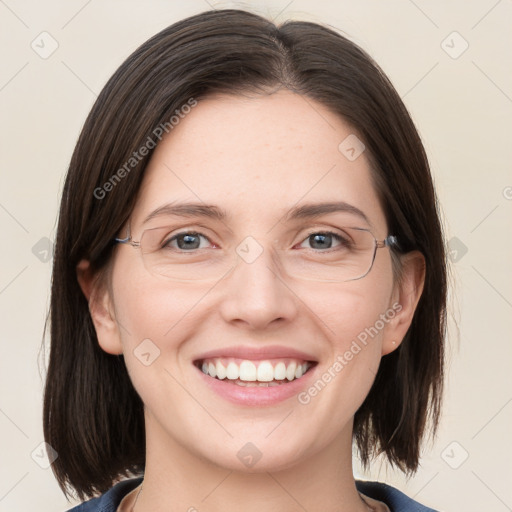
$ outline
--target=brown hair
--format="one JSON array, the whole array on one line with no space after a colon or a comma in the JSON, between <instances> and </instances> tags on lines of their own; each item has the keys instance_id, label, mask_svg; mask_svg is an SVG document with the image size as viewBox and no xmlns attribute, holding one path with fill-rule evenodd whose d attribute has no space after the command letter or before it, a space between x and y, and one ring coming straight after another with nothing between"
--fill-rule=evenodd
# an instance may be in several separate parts
<instances>
[{"instance_id":1,"label":"brown hair","mask_svg":"<svg viewBox=\"0 0 512 512\"><path fill-rule=\"evenodd\" d=\"M444 241L428 162L421 140L405 107L389 80L367 53L334 30L309 22L290 21L278 26L256 14L230 9L204 12L175 23L145 42L121 65L102 90L85 123L71 160L62 196L54 258L50 314L51 345L44 397L44 440L59 453L52 468L62 490L74 489L80 500L107 491L118 479L145 471L145 437L143 405L130 380L122 357L109 354L100 349L86 300L77 282L76 267L81 258L89 260L94 271L104 269L112 254L112 241L131 214L152 151L137 159L136 165L125 167L136 151L156 136L154 131L192 98L198 100L214 93L242 94L246 92L266 94L281 86L323 104L349 122L364 142L371 163L374 182L387 218L389 232L399 238L402 253L418 249L426 259L426 280L411 326L399 348L383 358L373 386L354 418L354 435L364 466L379 452L406 473L413 473L418 467L421 443L430 419L433 434L437 428L442 397L447 273ZM123 181L103 187L124 166Z\"/></svg>"}]
</instances>

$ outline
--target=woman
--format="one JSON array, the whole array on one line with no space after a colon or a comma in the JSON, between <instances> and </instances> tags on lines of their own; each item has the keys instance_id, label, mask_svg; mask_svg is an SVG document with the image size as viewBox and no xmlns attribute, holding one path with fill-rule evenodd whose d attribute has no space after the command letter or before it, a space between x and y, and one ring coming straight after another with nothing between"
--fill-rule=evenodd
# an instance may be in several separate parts
<instances>
[{"instance_id":1,"label":"woman","mask_svg":"<svg viewBox=\"0 0 512 512\"><path fill-rule=\"evenodd\" d=\"M51 349L44 404L44 436L59 456L51 466L64 493L88 500L73 511L244 510L431 511L384 483L355 481L352 471L352 444L354 440L366 468L377 454L408 474L417 470L422 439L437 428L441 404L446 293L445 249L428 162L419 137L405 107L385 75L364 51L334 31L313 23L288 22L279 27L255 14L236 10L219 10L190 17L165 29L138 48L115 73L101 93L84 126L71 161L62 198L54 264L51 306Z\"/></svg>"}]
</instances>

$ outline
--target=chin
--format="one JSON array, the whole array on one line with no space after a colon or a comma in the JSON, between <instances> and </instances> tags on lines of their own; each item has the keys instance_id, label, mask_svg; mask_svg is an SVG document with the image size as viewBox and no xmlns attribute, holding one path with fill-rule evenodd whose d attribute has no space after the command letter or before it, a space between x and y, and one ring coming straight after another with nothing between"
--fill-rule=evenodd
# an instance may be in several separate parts
<instances>
[{"instance_id":1,"label":"chin","mask_svg":"<svg viewBox=\"0 0 512 512\"><path fill-rule=\"evenodd\" d=\"M220 443L219 448L212 451L212 445L208 445L208 452L202 455L212 463L222 468L240 473L252 473L277 472L291 468L300 462L306 455L304 448L308 444L303 440L291 440L288 436L288 442L284 445L280 439L272 439L272 434L268 438L266 432L253 436L243 436L243 439L237 438L232 439L227 443Z\"/></svg>"}]
</instances>

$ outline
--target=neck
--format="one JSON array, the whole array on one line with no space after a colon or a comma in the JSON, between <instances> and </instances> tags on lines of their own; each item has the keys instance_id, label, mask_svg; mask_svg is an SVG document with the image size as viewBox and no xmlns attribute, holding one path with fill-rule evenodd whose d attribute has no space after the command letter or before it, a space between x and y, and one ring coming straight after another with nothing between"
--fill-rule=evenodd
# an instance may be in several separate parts
<instances>
[{"instance_id":1,"label":"neck","mask_svg":"<svg viewBox=\"0 0 512 512\"><path fill-rule=\"evenodd\" d=\"M134 507L134 512L177 510L192 512L207 509L211 512L233 512L241 510L245 512L282 512L302 510L321 510L343 512L366 512L370 510L357 491L352 472L352 454L351 425L328 445L312 455L303 457L293 466L257 471L258 463L250 470L240 470L221 466L192 452L159 428L157 422L146 417L146 463L143 487ZM217 452L226 448L219 446Z\"/></svg>"}]
</instances>

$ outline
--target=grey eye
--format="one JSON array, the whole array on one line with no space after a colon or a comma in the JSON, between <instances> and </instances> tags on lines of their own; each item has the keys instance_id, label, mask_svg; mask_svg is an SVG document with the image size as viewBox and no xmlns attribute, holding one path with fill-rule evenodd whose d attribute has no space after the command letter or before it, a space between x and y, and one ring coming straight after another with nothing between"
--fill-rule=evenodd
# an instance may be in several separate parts
<instances>
[{"instance_id":1,"label":"grey eye","mask_svg":"<svg viewBox=\"0 0 512 512\"><path fill-rule=\"evenodd\" d=\"M201 248L200 246L201 242L201 238L208 240L205 236L199 233L193 232L186 232L175 235L164 244L164 247L175 248L182 250L192 250ZM171 245L175 240L177 247L175 245Z\"/></svg>"}]
</instances>

